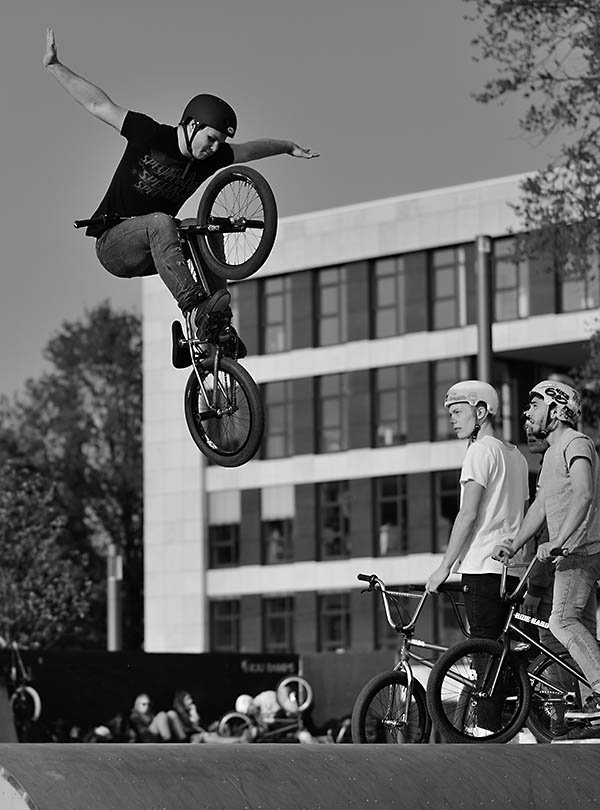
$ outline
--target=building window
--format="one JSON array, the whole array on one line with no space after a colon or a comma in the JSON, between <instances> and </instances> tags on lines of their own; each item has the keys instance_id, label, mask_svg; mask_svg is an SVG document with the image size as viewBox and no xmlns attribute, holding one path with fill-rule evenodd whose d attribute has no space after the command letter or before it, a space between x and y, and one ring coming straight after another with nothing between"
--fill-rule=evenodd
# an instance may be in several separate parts
<instances>
[{"instance_id":1,"label":"building window","mask_svg":"<svg viewBox=\"0 0 600 810\"><path fill-rule=\"evenodd\" d=\"M379 447L403 444L408 440L408 400L407 371L405 366L393 366L387 368L383 368L375 370L375 445Z\"/></svg>"},{"instance_id":2,"label":"building window","mask_svg":"<svg viewBox=\"0 0 600 810\"><path fill-rule=\"evenodd\" d=\"M407 483L406 476L392 476L375 479L376 534L378 545L377 552L378 556L389 556L406 553L408 549L408 516Z\"/></svg>"},{"instance_id":3,"label":"building window","mask_svg":"<svg viewBox=\"0 0 600 810\"><path fill-rule=\"evenodd\" d=\"M350 599L347 593L324 594L319 597L319 651L328 652L344 651L350 649L351 641L351 628Z\"/></svg>"},{"instance_id":4,"label":"building window","mask_svg":"<svg viewBox=\"0 0 600 810\"><path fill-rule=\"evenodd\" d=\"M458 470L434 472L435 514L435 545L434 552L439 553L443 552L447 547L452 527L459 510L460 496L460 486L459 482L460 474Z\"/></svg>"},{"instance_id":5,"label":"building window","mask_svg":"<svg viewBox=\"0 0 600 810\"><path fill-rule=\"evenodd\" d=\"M239 490L209 493L208 500L208 526L209 564L211 568L225 567L239 564L239 534L241 518L241 494Z\"/></svg>"},{"instance_id":6,"label":"building window","mask_svg":"<svg viewBox=\"0 0 600 810\"><path fill-rule=\"evenodd\" d=\"M373 277L374 285L374 292L373 296L375 309L374 324L374 338L382 338L404 334L406 330L406 283L405 262L403 257L397 256L375 261Z\"/></svg>"},{"instance_id":7,"label":"building window","mask_svg":"<svg viewBox=\"0 0 600 810\"><path fill-rule=\"evenodd\" d=\"M435 250L431 255L432 289L433 293L432 310L432 322L434 330L453 328L466 325L467 321L466 286L466 256L464 248L455 248Z\"/></svg>"},{"instance_id":8,"label":"building window","mask_svg":"<svg viewBox=\"0 0 600 810\"><path fill-rule=\"evenodd\" d=\"M343 343L348 340L347 305L347 268L344 266L317 271L318 320L318 345L323 346Z\"/></svg>"},{"instance_id":9,"label":"building window","mask_svg":"<svg viewBox=\"0 0 600 810\"><path fill-rule=\"evenodd\" d=\"M263 387L263 399L265 411L265 432L262 443L264 458L279 458L291 456L294 452L293 441L293 382L288 380L266 383Z\"/></svg>"},{"instance_id":10,"label":"building window","mask_svg":"<svg viewBox=\"0 0 600 810\"><path fill-rule=\"evenodd\" d=\"M264 347L264 353L273 353L287 351L292 348L292 280L290 275L265 279L263 287L264 321L263 325Z\"/></svg>"},{"instance_id":11,"label":"building window","mask_svg":"<svg viewBox=\"0 0 600 810\"><path fill-rule=\"evenodd\" d=\"M267 598L263 599L263 647L265 653L282 653L294 651L294 599L290 596L285 597Z\"/></svg>"},{"instance_id":12,"label":"building window","mask_svg":"<svg viewBox=\"0 0 600 810\"><path fill-rule=\"evenodd\" d=\"M494 276L494 320L499 321L511 320L529 317L529 266L527 261L517 262L514 256L515 245L512 238L495 240L493 250Z\"/></svg>"},{"instance_id":13,"label":"building window","mask_svg":"<svg viewBox=\"0 0 600 810\"><path fill-rule=\"evenodd\" d=\"M350 445L349 424L349 413L350 379L348 374L336 374L319 377L318 386L318 452L322 453L343 451L348 449Z\"/></svg>"},{"instance_id":14,"label":"building window","mask_svg":"<svg viewBox=\"0 0 600 810\"><path fill-rule=\"evenodd\" d=\"M320 556L322 560L346 558L350 555L350 495L348 481L334 481L318 484L317 488L318 498L318 523Z\"/></svg>"},{"instance_id":15,"label":"building window","mask_svg":"<svg viewBox=\"0 0 600 810\"><path fill-rule=\"evenodd\" d=\"M470 364L467 358L452 359L437 361L432 364L432 389L433 409L435 422L434 427L434 440L444 440L455 438L455 434L451 427L448 411L444 406L445 395L450 387L459 381L471 379Z\"/></svg>"},{"instance_id":16,"label":"building window","mask_svg":"<svg viewBox=\"0 0 600 810\"><path fill-rule=\"evenodd\" d=\"M293 522L295 514L295 498L293 485L284 485L264 488L261 492L262 559L264 564L268 565L292 561L294 557L293 538Z\"/></svg>"},{"instance_id":17,"label":"building window","mask_svg":"<svg viewBox=\"0 0 600 810\"><path fill-rule=\"evenodd\" d=\"M600 291L598 261L593 261L586 277L564 277L559 280L559 290L560 312L567 312L594 309L600 306Z\"/></svg>"},{"instance_id":18,"label":"building window","mask_svg":"<svg viewBox=\"0 0 600 810\"><path fill-rule=\"evenodd\" d=\"M219 600L210 602L210 638L211 652L238 652L240 648L240 605L239 600Z\"/></svg>"}]
</instances>

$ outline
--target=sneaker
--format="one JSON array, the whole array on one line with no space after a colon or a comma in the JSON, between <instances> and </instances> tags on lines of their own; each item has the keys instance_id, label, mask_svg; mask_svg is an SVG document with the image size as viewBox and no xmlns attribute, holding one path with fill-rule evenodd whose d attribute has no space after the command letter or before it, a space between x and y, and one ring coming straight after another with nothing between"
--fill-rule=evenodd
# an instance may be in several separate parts
<instances>
[{"instance_id":1,"label":"sneaker","mask_svg":"<svg viewBox=\"0 0 600 810\"><path fill-rule=\"evenodd\" d=\"M565 735L555 738L550 742L555 743L574 741L581 741L597 739L600 740L600 726L583 726L570 729Z\"/></svg>"},{"instance_id":2,"label":"sneaker","mask_svg":"<svg viewBox=\"0 0 600 810\"><path fill-rule=\"evenodd\" d=\"M587 699L585 704L582 709L575 709L567 710L564 716L566 720L573 720L600 721L600 695L597 693L592 693Z\"/></svg>"},{"instance_id":3,"label":"sneaker","mask_svg":"<svg viewBox=\"0 0 600 810\"><path fill-rule=\"evenodd\" d=\"M210 329L209 327L211 316L217 313L222 313L225 309L229 307L230 299L230 293L226 290L220 289L197 305L188 315L188 328L191 336L201 342L208 342Z\"/></svg>"},{"instance_id":4,"label":"sneaker","mask_svg":"<svg viewBox=\"0 0 600 810\"><path fill-rule=\"evenodd\" d=\"M232 316L232 310L228 305L219 315L220 322L217 340L222 346L224 355L235 359L241 359L247 356L247 348L235 329L231 324Z\"/></svg>"}]
</instances>

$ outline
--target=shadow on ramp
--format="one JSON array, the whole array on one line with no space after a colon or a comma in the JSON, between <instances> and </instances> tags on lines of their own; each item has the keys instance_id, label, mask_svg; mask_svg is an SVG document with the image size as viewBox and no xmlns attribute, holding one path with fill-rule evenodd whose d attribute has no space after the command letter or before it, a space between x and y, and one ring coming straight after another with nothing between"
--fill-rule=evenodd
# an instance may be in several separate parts
<instances>
[{"instance_id":1,"label":"shadow on ramp","mask_svg":"<svg viewBox=\"0 0 600 810\"><path fill-rule=\"evenodd\" d=\"M413 746L357 745L116 745L0 744L0 810L331 810L375 807L422 810L479 810L483 807L554 808L569 806L583 810L598 806L598 750L591 746L569 746L417 745Z\"/></svg>"}]
</instances>

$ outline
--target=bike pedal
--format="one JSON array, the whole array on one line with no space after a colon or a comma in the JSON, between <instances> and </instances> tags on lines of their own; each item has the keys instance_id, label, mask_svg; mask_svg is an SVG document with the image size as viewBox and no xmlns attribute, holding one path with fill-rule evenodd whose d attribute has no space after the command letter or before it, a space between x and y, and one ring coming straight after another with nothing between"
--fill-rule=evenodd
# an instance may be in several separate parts
<instances>
[{"instance_id":1,"label":"bike pedal","mask_svg":"<svg viewBox=\"0 0 600 810\"><path fill-rule=\"evenodd\" d=\"M183 332L182 324L178 321L174 321L171 326L172 338L172 365L178 369L186 368L192 365L192 359L190 349Z\"/></svg>"}]
</instances>

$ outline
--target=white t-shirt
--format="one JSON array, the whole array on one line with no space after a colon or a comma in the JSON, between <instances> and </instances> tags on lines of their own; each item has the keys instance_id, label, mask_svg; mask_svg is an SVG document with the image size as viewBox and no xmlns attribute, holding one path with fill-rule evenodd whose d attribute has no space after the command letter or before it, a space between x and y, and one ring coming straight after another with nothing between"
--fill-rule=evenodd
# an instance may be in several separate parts
<instances>
[{"instance_id":1,"label":"white t-shirt","mask_svg":"<svg viewBox=\"0 0 600 810\"><path fill-rule=\"evenodd\" d=\"M461 551L455 570L462 574L502 573L502 564L491 558L494 547L503 541L514 537L524 517L525 504L528 498L528 467L526 459L516 446L505 443L493 436L484 436L469 445L462 466L460 479L462 504L465 484L471 480L484 488L471 540Z\"/></svg>"}]
</instances>

